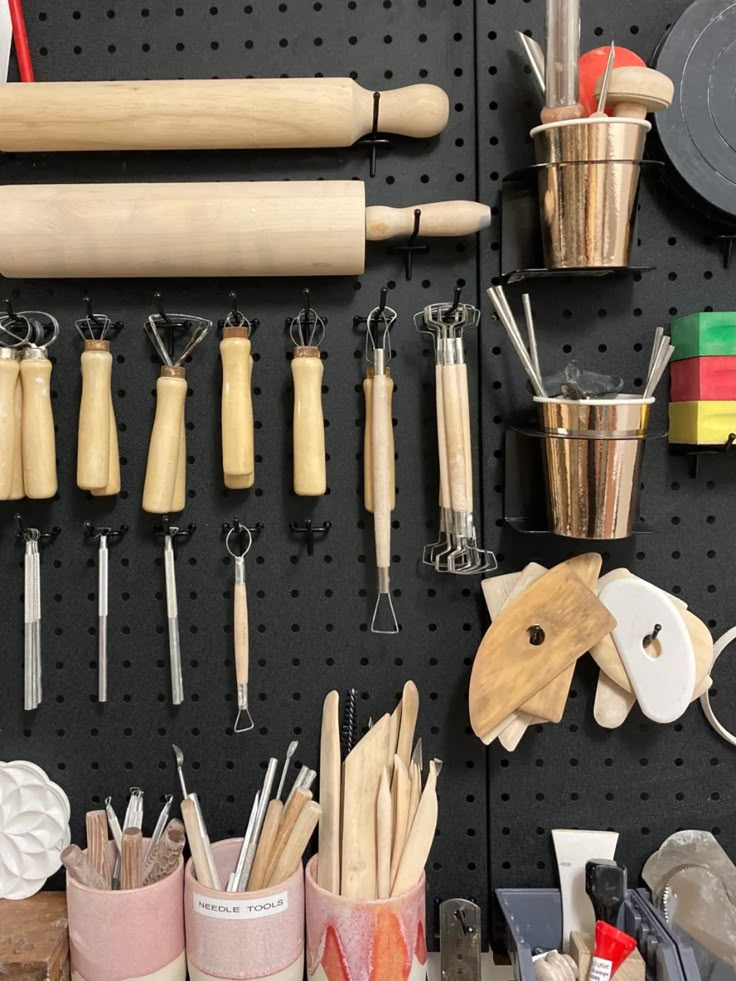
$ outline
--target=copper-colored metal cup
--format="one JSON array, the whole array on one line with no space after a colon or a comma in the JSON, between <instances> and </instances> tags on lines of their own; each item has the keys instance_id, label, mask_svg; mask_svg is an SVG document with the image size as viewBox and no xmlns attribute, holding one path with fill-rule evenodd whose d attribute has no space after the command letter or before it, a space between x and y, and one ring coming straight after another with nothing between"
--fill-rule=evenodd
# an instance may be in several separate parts
<instances>
[{"instance_id":1,"label":"copper-colored metal cup","mask_svg":"<svg viewBox=\"0 0 736 981\"><path fill-rule=\"evenodd\" d=\"M629 266L631 249L631 232L638 189L644 142L651 125L645 120L603 117L572 120L540 126L532 130L537 161L539 203L545 265L549 268L614 268Z\"/></svg>"},{"instance_id":2,"label":"copper-colored metal cup","mask_svg":"<svg viewBox=\"0 0 736 981\"><path fill-rule=\"evenodd\" d=\"M621 395L618 399L574 401L570 400L537 398L542 432L548 511L551 529L554 534L572 538L605 540L624 539L632 535L639 508L640 477L650 409L653 400Z\"/></svg>"}]
</instances>

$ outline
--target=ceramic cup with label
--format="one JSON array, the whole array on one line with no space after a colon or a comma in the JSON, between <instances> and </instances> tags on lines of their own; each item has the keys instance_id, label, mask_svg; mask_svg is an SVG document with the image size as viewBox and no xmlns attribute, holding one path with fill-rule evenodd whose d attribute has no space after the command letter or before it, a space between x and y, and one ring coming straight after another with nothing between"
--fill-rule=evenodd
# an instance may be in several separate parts
<instances>
[{"instance_id":1,"label":"ceramic cup with label","mask_svg":"<svg viewBox=\"0 0 736 981\"><path fill-rule=\"evenodd\" d=\"M187 957L190 981L302 981L304 968L304 877L301 863L291 879L276 886L249 893L232 893L210 889L198 883L190 859L185 872L185 909ZM213 844L213 853L221 882L226 882L237 861L242 839L231 839Z\"/></svg>"},{"instance_id":2,"label":"ceramic cup with label","mask_svg":"<svg viewBox=\"0 0 736 981\"><path fill-rule=\"evenodd\" d=\"M307 970L310 981L425 981L427 974L425 879L424 873L414 887L401 895L387 899L370 901L350 899L333 894L320 887L316 880L318 855L306 867Z\"/></svg>"},{"instance_id":3,"label":"ceramic cup with label","mask_svg":"<svg viewBox=\"0 0 736 981\"><path fill-rule=\"evenodd\" d=\"M181 857L176 870L160 882L132 890L96 890L80 884L67 875L67 899L72 981L186 981L186 965L182 900L184 872L184 864ZM109 844L109 858L113 865L116 853L114 843Z\"/></svg>"}]
</instances>

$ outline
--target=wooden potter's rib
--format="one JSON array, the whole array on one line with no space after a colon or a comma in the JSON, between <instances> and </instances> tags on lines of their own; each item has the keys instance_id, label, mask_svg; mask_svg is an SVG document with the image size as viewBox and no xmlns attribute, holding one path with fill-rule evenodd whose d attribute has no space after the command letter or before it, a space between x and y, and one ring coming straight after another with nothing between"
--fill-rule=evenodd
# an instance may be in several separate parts
<instances>
[{"instance_id":1,"label":"wooden potter's rib","mask_svg":"<svg viewBox=\"0 0 736 981\"><path fill-rule=\"evenodd\" d=\"M320 803L322 810L319 829L319 849L318 884L324 889L333 894L338 894L340 890L340 822L341 796L341 768L339 722L339 695L335 690L326 695L323 707L320 758Z\"/></svg>"}]
</instances>

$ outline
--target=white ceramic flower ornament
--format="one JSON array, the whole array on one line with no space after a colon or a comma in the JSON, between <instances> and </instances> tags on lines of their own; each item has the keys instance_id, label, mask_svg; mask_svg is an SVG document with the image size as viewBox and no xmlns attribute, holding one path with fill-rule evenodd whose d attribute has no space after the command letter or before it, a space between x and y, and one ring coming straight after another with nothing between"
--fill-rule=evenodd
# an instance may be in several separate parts
<instances>
[{"instance_id":1,"label":"white ceramic flower ornament","mask_svg":"<svg viewBox=\"0 0 736 981\"><path fill-rule=\"evenodd\" d=\"M15 761L7 763L0 762L0 898L13 899L27 898L41 889L47 878L61 867L60 854L70 840L69 820L70 808L67 796L59 786L51 781L41 767L26 761Z\"/></svg>"}]
</instances>

